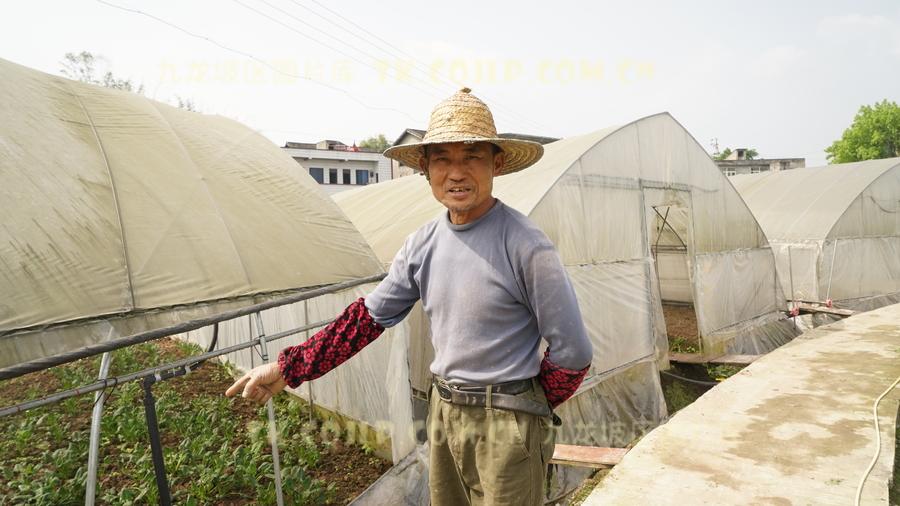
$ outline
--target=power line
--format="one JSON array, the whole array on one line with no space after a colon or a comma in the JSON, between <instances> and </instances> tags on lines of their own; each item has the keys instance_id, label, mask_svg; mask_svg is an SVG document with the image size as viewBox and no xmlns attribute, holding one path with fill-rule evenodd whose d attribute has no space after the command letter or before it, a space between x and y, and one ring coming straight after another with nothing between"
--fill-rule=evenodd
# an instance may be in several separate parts
<instances>
[{"instance_id":1,"label":"power line","mask_svg":"<svg viewBox=\"0 0 900 506\"><path fill-rule=\"evenodd\" d=\"M289 0L295 5L307 11L346 33L354 37L367 43L379 51L383 52L391 57L398 58L398 53L384 47L375 43L369 38L364 37L359 34L360 31L368 34L373 38L381 41L385 44L390 47L416 62L418 62L415 57L398 48L365 28L357 24L351 20L321 4L320 6L336 16L359 29L358 31L350 30L345 26L317 12L309 7L302 4L296 0ZM445 81L440 75L436 75L440 80L441 84L447 84L449 88L453 88L455 84ZM422 82L433 86L443 94L447 91L423 79ZM424 68L426 74L430 69ZM348 45L353 46L345 42Z\"/></svg>"},{"instance_id":2,"label":"power line","mask_svg":"<svg viewBox=\"0 0 900 506\"><path fill-rule=\"evenodd\" d=\"M377 61L378 57L349 42L339 39L322 29L265 0L258 0L262 3L284 15L349 48L360 53L366 57ZM283 22L245 4L239 0L231 0L234 2L312 41L347 57L378 72L380 69L348 54L344 51L322 42L310 36ZM353 32L321 15L294 0L289 0L294 4L311 12L347 33L351 34L358 38L362 38ZM437 95L407 82L399 81L401 83L440 100L446 97L442 95ZM418 82L439 93L443 93L442 89L425 79L412 77ZM417 60L411 55L398 49L402 53L410 57L426 74L430 71L425 64ZM543 130L544 126L525 117L517 114L521 118L520 121L526 121ZM376 45L371 44L377 49L396 58L396 55ZM505 109L499 104L480 93L484 97L495 103L495 109ZM381 40L384 40L364 28L359 28L364 31ZM353 26L360 26L348 20ZM343 19L347 19L339 14L335 14ZM447 82L437 74L442 82Z\"/></svg>"},{"instance_id":3,"label":"power line","mask_svg":"<svg viewBox=\"0 0 900 506\"><path fill-rule=\"evenodd\" d=\"M361 37L357 34L319 14L295 0L289 0L294 4L316 15L342 30L367 42L382 51L395 57L399 54L408 58L426 75L431 74L450 87L457 87L463 84L451 79L446 79L438 73L432 73L426 64L411 54L403 50L376 34L316 0L310 0L318 6L395 50L397 54L376 45L370 41ZM510 116L526 122L541 129L551 130L546 125L531 119L504 105L483 93L479 92L482 97L494 104L495 108Z\"/></svg>"},{"instance_id":4,"label":"power line","mask_svg":"<svg viewBox=\"0 0 900 506\"><path fill-rule=\"evenodd\" d=\"M320 28L300 18L281 8L270 3L266 0L257 0L287 16L335 41L363 54L365 56L373 60L377 61L379 57L361 49L358 47L346 41L340 39L332 35L327 31ZM336 23L295 1L290 0L296 5L309 11L349 34L368 42L368 40L359 36L358 34ZM426 80L421 80L422 83L442 94L444 91ZM372 44L378 51L385 51L376 45ZM444 98L441 94L439 98Z\"/></svg>"},{"instance_id":5,"label":"power line","mask_svg":"<svg viewBox=\"0 0 900 506\"><path fill-rule=\"evenodd\" d=\"M303 37L351 59L378 72L380 70L375 66L363 61L348 53L340 49L320 41L285 23L244 3L240 0L231 0L249 10L253 11L259 15L292 31ZM436 97L438 96L415 86L410 83L402 83L423 93ZM268 3L263 0L263 3Z\"/></svg>"},{"instance_id":6,"label":"power line","mask_svg":"<svg viewBox=\"0 0 900 506\"><path fill-rule=\"evenodd\" d=\"M324 87L342 94L357 103L370 110L392 112L405 116L411 120L417 121L412 115L395 108L374 106L358 98L347 90L309 77L286 72L249 53L226 46L209 37L192 32L180 26L142 10L130 8L111 3L105 0L95 0L99 3L113 8L147 17L177 30L191 37L206 41L222 49L255 61L279 74L303 80Z\"/></svg>"}]
</instances>

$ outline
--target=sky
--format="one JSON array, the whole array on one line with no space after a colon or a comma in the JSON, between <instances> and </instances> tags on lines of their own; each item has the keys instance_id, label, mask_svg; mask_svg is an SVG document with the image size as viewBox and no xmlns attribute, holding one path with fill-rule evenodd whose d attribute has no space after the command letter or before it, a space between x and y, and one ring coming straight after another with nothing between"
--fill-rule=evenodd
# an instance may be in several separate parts
<instances>
[{"instance_id":1,"label":"sky","mask_svg":"<svg viewBox=\"0 0 900 506\"><path fill-rule=\"evenodd\" d=\"M168 103L188 98L203 112L237 119L281 145L286 141L312 142L327 138L353 143L382 132L391 142L407 128L425 129L432 106L465 85L492 108L499 131L562 137L587 133L667 110L706 148L754 147L762 157L805 157L809 166L826 164L824 150L848 127L860 106L885 99L900 102L900 1L622 1L492 2L461 0L447 3L298 0L141 1L137 0L30 1L5 3L0 21L0 58L58 75L65 53L87 51L103 57L101 68L144 85L146 96Z\"/></svg>"}]
</instances>

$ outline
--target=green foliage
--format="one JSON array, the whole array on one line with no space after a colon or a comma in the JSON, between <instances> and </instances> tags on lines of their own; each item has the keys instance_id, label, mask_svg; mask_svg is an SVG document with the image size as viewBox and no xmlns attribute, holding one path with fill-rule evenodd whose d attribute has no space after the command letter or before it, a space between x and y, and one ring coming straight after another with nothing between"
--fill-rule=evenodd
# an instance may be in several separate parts
<instances>
[{"instance_id":1,"label":"green foliage","mask_svg":"<svg viewBox=\"0 0 900 506\"><path fill-rule=\"evenodd\" d=\"M728 364L716 364L708 363L706 366L708 376L714 380L718 381L726 379L739 372L743 369L743 366L732 365Z\"/></svg>"},{"instance_id":2,"label":"green foliage","mask_svg":"<svg viewBox=\"0 0 900 506\"><path fill-rule=\"evenodd\" d=\"M726 147L723 151L719 153L714 155L713 158L718 161L724 160L729 156L733 153L732 152L731 148Z\"/></svg>"},{"instance_id":3,"label":"green foliage","mask_svg":"<svg viewBox=\"0 0 900 506\"><path fill-rule=\"evenodd\" d=\"M829 163L845 163L866 160L887 158L900 156L900 106L896 103L886 99L871 106L865 105L861 106L852 123L843 133L841 138L825 149Z\"/></svg>"},{"instance_id":4,"label":"green foliage","mask_svg":"<svg viewBox=\"0 0 900 506\"><path fill-rule=\"evenodd\" d=\"M696 338L692 339L688 339L678 336L669 336L669 343L670 351L678 353L699 353L699 349Z\"/></svg>"},{"instance_id":5,"label":"green foliage","mask_svg":"<svg viewBox=\"0 0 900 506\"><path fill-rule=\"evenodd\" d=\"M889 504L894 505L900 505L900 424L897 424L895 430L895 447L893 473L890 490L889 491Z\"/></svg>"},{"instance_id":6,"label":"green foliage","mask_svg":"<svg viewBox=\"0 0 900 506\"><path fill-rule=\"evenodd\" d=\"M274 469L269 443L265 408L260 408L252 419L237 417L233 402L221 395L196 395L188 388L176 388L176 381L193 382L191 376L159 383L154 388L167 472L174 503L199 505L229 502L275 504ZM47 505L84 503L89 434L89 418L94 397L85 395L57 404L0 419L0 490L0 505L24 504ZM101 433L98 502L108 504L150 504L159 503L142 400L144 391L137 381L116 386L105 406ZM276 400L282 479L287 504L327 504L335 499L335 487L310 476L307 470L315 468L321 459L321 448L312 436L313 429L306 424L299 404L281 395ZM122 374L174 359L170 352L161 353L155 343L114 351L111 374ZM51 369L48 374L62 388L69 388L92 381L100 363L98 357ZM177 344L178 356L198 353L196 345ZM26 390L27 399L48 393L37 388ZM0 405L6 406L23 398L9 399L0 392ZM225 375L225 369L216 365L214 373Z\"/></svg>"},{"instance_id":7,"label":"green foliage","mask_svg":"<svg viewBox=\"0 0 900 506\"><path fill-rule=\"evenodd\" d=\"M382 152L390 147L391 143L387 140L384 134L378 134L377 136L371 137L364 140L359 144L359 148L369 149L375 151Z\"/></svg>"},{"instance_id":8,"label":"green foliage","mask_svg":"<svg viewBox=\"0 0 900 506\"><path fill-rule=\"evenodd\" d=\"M668 410L670 414L674 413L693 403L700 395L697 391L679 381L675 381L663 387L664 398L666 402Z\"/></svg>"},{"instance_id":9,"label":"green foliage","mask_svg":"<svg viewBox=\"0 0 900 506\"><path fill-rule=\"evenodd\" d=\"M734 152L730 147L726 147L722 152L713 155L713 160L721 161L726 159ZM747 148L744 152L744 159L748 160L752 160L757 158L759 154L757 150L753 148Z\"/></svg>"}]
</instances>

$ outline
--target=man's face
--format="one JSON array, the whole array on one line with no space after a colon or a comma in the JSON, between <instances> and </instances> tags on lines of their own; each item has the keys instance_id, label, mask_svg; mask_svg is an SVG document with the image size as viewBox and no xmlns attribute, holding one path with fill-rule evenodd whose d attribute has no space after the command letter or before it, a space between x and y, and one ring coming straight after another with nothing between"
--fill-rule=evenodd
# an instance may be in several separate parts
<instances>
[{"instance_id":1,"label":"man's face","mask_svg":"<svg viewBox=\"0 0 900 506\"><path fill-rule=\"evenodd\" d=\"M433 196L449 210L451 221L456 224L463 224L473 221L488 211L493 204L492 189L493 178L502 171L504 160L502 151L494 155L494 147L488 142L467 143L458 142L430 145L427 150L427 156L420 159L420 167L428 173Z\"/></svg>"}]
</instances>

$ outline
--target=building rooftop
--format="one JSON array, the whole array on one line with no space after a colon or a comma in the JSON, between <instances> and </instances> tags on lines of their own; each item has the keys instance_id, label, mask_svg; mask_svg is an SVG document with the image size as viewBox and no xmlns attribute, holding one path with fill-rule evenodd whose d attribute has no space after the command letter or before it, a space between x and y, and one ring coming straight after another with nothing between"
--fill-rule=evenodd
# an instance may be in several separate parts
<instances>
[{"instance_id":1,"label":"building rooftop","mask_svg":"<svg viewBox=\"0 0 900 506\"><path fill-rule=\"evenodd\" d=\"M287 149L302 149L326 151L344 151L370 153L380 153L380 151L366 148L359 147L354 144L349 146L340 141L327 139L314 143L287 141L283 147Z\"/></svg>"}]
</instances>

